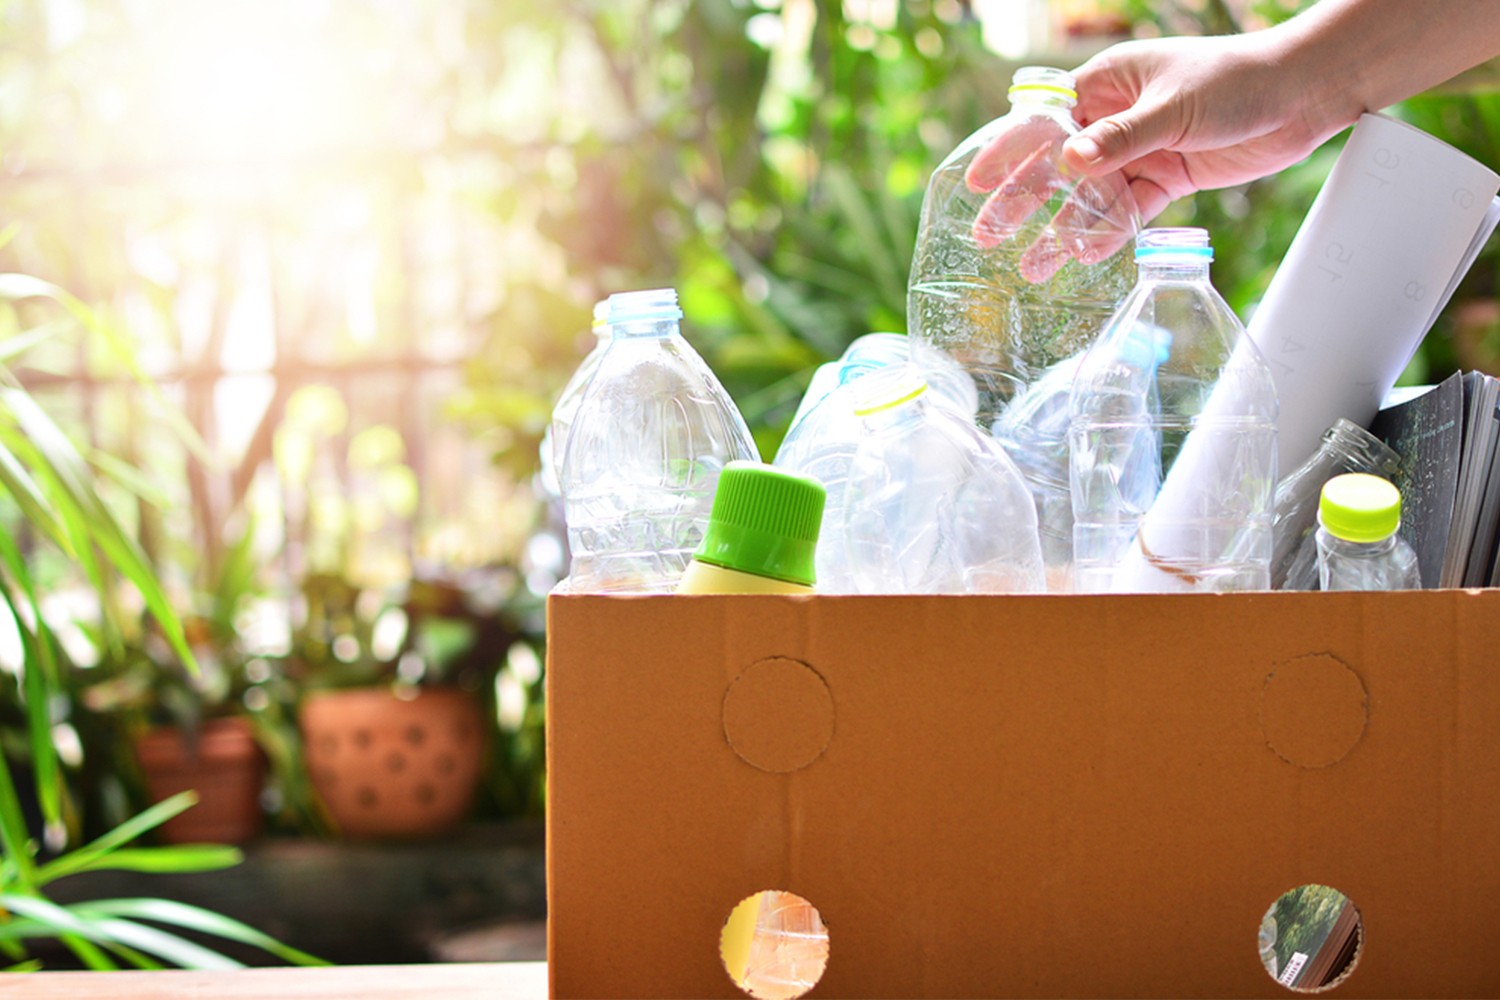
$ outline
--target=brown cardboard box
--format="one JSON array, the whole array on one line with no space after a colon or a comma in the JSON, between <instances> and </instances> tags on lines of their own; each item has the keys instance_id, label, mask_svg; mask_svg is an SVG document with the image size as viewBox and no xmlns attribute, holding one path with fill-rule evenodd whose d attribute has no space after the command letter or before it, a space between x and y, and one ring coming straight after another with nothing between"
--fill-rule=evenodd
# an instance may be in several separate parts
<instances>
[{"instance_id":1,"label":"brown cardboard box","mask_svg":"<svg viewBox=\"0 0 1500 1000\"><path fill-rule=\"evenodd\" d=\"M734 904L757 889L789 889L818 906L829 931L828 971L809 996L1290 996L1261 966L1256 939L1262 916L1282 892L1310 882L1337 887L1357 905L1365 933L1358 961L1333 996L1477 996L1500 992L1500 590L1408 593L957 597L551 597L548 607L548 873L551 985L554 996L741 996L718 959L718 933Z\"/></svg>"}]
</instances>

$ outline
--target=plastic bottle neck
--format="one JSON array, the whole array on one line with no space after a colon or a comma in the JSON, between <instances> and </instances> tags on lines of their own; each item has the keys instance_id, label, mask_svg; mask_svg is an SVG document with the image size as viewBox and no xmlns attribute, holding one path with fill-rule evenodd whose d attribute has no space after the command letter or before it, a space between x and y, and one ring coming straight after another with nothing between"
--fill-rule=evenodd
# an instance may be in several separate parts
<instances>
[{"instance_id":1,"label":"plastic bottle neck","mask_svg":"<svg viewBox=\"0 0 1500 1000\"><path fill-rule=\"evenodd\" d=\"M1169 262L1156 262L1138 261L1138 274L1139 280L1210 283L1210 265L1205 263Z\"/></svg>"},{"instance_id":2,"label":"plastic bottle neck","mask_svg":"<svg viewBox=\"0 0 1500 1000\"><path fill-rule=\"evenodd\" d=\"M600 341L607 341L613 339L665 339L679 332L679 322L674 319L668 320L662 319L630 320L616 320L600 334Z\"/></svg>"}]
</instances>

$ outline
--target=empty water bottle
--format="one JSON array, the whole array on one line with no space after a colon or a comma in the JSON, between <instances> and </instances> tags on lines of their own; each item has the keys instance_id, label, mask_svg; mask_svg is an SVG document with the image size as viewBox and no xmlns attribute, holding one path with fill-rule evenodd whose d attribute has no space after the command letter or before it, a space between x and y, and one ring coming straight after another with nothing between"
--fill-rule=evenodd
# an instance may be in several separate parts
<instances>
[{"instance_id":1,"label":"empty water bottle","mask_svg":"<svg viewBox=\"0 0 1500 1000\"><path fill-rule=\"evenodd\" d=\"M1087 593L1153 591L1269 589L1272 499L1276 482L1276 393L1269 367L1235 315L1209 282L1212 250L1203 229L1149 229L1137 240L1138 284L1082 361L1070 397L1070 451L1076 590Z\"/></svg>"},{"instance_id":2,"label":"empty water bottle","mask_svg":"<svg viewBox=\"0 0 1500 1000\"><path fill-rule=\"evenodd\" d=\"M1397 534L1400 525L1401 497L1396 487L1384 478L1364 473L1347 473L1328 480L1321 490L1316 537L1320 589L1325 590L1382 590L1421 589L1418 559L1410 545Z\"/></svg>"},{"instance_id":3,"label":"empty water bottle","mask_svg":"<svg viewBox=\"0 0 1500 1000\"><path fill-rule=\"evenodd\" d=\"M1026 456L1066 454L1066 430L1048 421L1028 428L1019 413L995 425L1009 404L1052 369L1084 352L1134 284L1137 272L1130 254L1116 252L1130 243L1140 229L1139 213L1126 181L1117 173L1088 179L1071 172L1061 160L1062 144L1079 130L1070 113L1076 101L1071 74L1057 69L1027 66L1015 72L1009 94L1012 110L966 138L933 173L925 194L908 289L908 326L913 340L955 358L972 377L980 394L976 418L983 429L994 431L1028 477L1039 508L1049 567L1064 578L1072 542L1066 466Z\"/></svg>"},{"instance_id":4,"label":"empty water bottle","mask_svg":"<svg viewBox=\"0 0 1500 1000\"><path fill-rule=\"evenodd\" d=\"M845 496L844 535L850 571L859 593L987 593L1043 591L1045 583L1034 505L1020 472L996 442L960 415L930 402L925 381L914 365L874 371L850 383L859 415L868 427L852 459Z\"/></svg>"},{"instance_id":5,"label":"empty water bottle","mask_svg":"<svg viewBox=\"0 0 1500 1000\"><path fill-rule=\"evenodd\" d=\"M560 477L571 427L588 385L611 340L609 325L607 321L608 301L603 299L594 306L592 332L596 338L595 344L572 374L554 404L551 420L545 432L540 451L542 481L548 492L561 493Z\"/></svg>"},{"instance_id":6,"label":"empty water bottle","mask_svg":"<svg viewBox=\"0 0 1500 1000\"><path fill-rule=\"evenodd\" d=\"M740 412L711 370L679 332L680 311L674 289L612 294L607 317L612 337L586 390L569 433L562 481L572 565L566 588L574 592L671 592L703 538L720 470L732 460L760 460L753 440Z\"/></svg>"},{"instance_id":7,"label":"empty water bottle","mask_svg":"<svg viewBox=\"0 0 1500 1000\"><path fill-rule=\"evenodd\" d=\"M1315 532L1322 485L1338 474L1361 472L1388 477L1396 476L1401 462L1399 454L1364 428L1340 417L1323 435L1318 450L1300 467L1282 478L1276 489L1273 522L1273 552L1271 582L1273 589L1318 590Z\"/></svg>"}]
</instances>

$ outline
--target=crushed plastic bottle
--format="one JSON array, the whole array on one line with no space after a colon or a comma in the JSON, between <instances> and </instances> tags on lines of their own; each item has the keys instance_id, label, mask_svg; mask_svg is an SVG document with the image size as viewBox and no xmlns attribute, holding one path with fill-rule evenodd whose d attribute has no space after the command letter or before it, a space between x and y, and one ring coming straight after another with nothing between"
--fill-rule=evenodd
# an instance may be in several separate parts
<instances>
[{"instance_id":1,"label":"crushed plastic bottle","mask_svg":"<svg viewBox=\"0 0 1500 1000\"><path fill-rule=\"evenodd\" d=\"M1268 365L1234 313L1213 288L1208 275L1213 252L1203 229L1148 229L1137 240L1140 281L1080 364L1070 398L1070 459L1074 525L1075 587L1080 592L1269 590L1272 505L1276 480L1276 391Z\"/></svg>"},{"instance_id":2,"label":"crushed plastic bottle","mask_svg":"<svg viewBox=\"0 0 1500 1000\"><path fill-rule=\"evenodd\" d=\"M681 312L674 289L613 294L607 302L612 339L587 387L569 434L562 478L572 570L564 586L572 592L672 592L704 536L720 471L732 460L759 461L758 451L741 414L712 371L680 333Z\"/></svg>"},{"instance_id":3,"label":"crushed plastic bottle","mask_svg":"<svg viewBox=\"0 0 1500 1000\"><path fill-rule=\"evenodd\" d=\"M822 531L816 549L816 566L819 591L826 594L856 594L843 537L844 498L850 465L865 431L864 423L856 414L851 382L870 372L910 363L907 336L877 332L857 339L831 371L836 383L826 388L819 400L791 423L772 464L822 482L827 492ZM972 421L975 396L972 381L948 359L943 359L923 375L928 379L931 400Z\"/></svg>"},{"instance_id":4,"label":"crushed plastic bottle","mask_svg":"<svg viewBox=\"0 0 1500 1000\"><path fill-rule=\"evenodd\" d=\"M1324 590L1397 590L1422 588L1418 558L1411 546L1397 534L1400 526L1401 494L1388 480L1365 473L1347 473L1330 478L1322 487L1316 536L1320 588Z\"/></svg>"},{"instance_id":5,"label":"crushed plastic bottle","mask_svg":"<svg viewBox=\"0 0 1500 1000\"><path fill-rule=\"evenodd\" d=\"M850 570L857 592L866 594L1040 592L1046 588L1034 504L1019 470L994 440L951 410L929 402L926 382L914 365L874 371L851 383L857 414L868 426L851 463L845 495L844 540Z\"/></svg>"},{"instance_id":6,"label":"crushed plastic bottle","mask_svg":"<svg viewBox=\"0 0 1500 1000\"><path fill-rule=\"evenodd\" d=\"M1066 465L1059 468L1054 456L1066 453L1065 429L1050 421L1028 426L1024 417L1043 414L1044 407L1032 402L1002 419L1008 406L1059 366L1083 354L1135 283L1136 268L1127 247L1140 230L1140 215L1125 179L1117 173L1088 179L1072 173L1060 159L1064 141L1079 130L1070 113L1076 101L1071 74L1048 67L1024 67L1015 73L1009 94L1013 109L963 140L933 173L925 195L908 288L908 327L920 350L932 349L952 357L972 376L980 397L975 419L984 430L992 430L1026 474L1036 498L1051 576L1064 580L1072 539Z\"/></svg>"}]
</instances>

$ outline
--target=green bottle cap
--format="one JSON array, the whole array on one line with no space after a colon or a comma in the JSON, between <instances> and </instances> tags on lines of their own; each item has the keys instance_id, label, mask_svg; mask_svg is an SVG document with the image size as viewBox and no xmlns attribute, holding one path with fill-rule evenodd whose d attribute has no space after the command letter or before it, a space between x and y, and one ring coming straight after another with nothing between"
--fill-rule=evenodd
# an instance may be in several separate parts
<instances>
[{"instance_id":1,"label":"green bottle cap","mask_svg":"<svg viewBox=\"0 0 1500 1000\"><path fill-rule=\"evenodd\" d=\"M815 480L755 461L730 461L720 474L706 534L694 559L723 568L809 586L815 583L814 554L826 498L825 488Z\"/></svg>"},{"instance_id":2,"label":"green bottle cap","mask_svg":"<svg viewBox=\"0 0 1500 1000\"><path fill-rule=\"evenodd\" d=\"M1352 542L1372 542L1384 540L1397 530L1400 523L1401 501L1399 490L1385 479L1365 473L1350 473L1333 477L1325 483L1320 497L1319 514L1321 524L1331 535Z\"/></svg>"}]
</instances>

